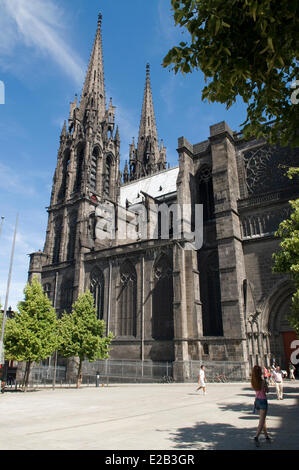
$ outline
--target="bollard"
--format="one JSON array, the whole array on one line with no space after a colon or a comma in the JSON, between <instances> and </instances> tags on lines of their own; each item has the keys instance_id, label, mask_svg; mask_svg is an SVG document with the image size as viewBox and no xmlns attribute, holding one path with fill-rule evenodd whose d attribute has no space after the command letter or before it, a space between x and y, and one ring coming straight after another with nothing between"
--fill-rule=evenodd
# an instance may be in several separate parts
<instances>
[{"instance_id":1,"label":"bollard","mask_svg":"<svg viewBox=\"0 0 299 470\"><path fill-rule=\"evenodd\" d=\"M98 371L96 374L96 387L100 387L99 386L100 373Z\"/></svg>"}]
</instances>

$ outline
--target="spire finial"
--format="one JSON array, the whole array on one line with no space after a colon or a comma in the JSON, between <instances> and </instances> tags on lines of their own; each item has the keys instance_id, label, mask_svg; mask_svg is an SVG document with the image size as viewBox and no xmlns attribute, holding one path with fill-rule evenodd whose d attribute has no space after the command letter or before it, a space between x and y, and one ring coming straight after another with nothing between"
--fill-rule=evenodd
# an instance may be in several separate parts
<instances>
[{"instance_id":1,"label":"spire finial","mask_svg":"<svg viewBox=\"0 0 299 470\"><path fill-rule=\"evenodd\" d=\"M146 65L146 77L149 78L150 72L150 65L148 62Z\"/></svg>"},{"instance_id":2,"label":"spire finial","mask_svg":"<svg viewBox=\"0 0 299 470\"><path fill-rule=\"evenodd\" d=\"M101 25L102 16L100 12L98 16L98 21L97 32L95 38L87 72L81 96L79 109L82 117L83 116L91 96L95 96L94 109L96 109L98 115L102 120L105 115L106 110L105 107L105 86L104 82L103 59L102 48Z\"/></svg>"}]
</instances>

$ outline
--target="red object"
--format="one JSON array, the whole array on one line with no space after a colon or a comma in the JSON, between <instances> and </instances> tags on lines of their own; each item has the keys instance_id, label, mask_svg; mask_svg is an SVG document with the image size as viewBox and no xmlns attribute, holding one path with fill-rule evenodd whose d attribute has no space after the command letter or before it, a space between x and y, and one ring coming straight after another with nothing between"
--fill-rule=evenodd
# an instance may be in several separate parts
<instances>
[{"instance_id":1,"label":"red object","mask_svg":"<svg viewBox=\"0 0 299 470\"><path fill-rule=\"evenodd\" d=\"M290 361L290 357L294 349L291 349L291 343L295 340L297 339L298 340L296 333L293 331L289 331L287 332L283 332L283 336L284 348L285 353L286 367L288 366Z\"/></svg>"}]
</instances>

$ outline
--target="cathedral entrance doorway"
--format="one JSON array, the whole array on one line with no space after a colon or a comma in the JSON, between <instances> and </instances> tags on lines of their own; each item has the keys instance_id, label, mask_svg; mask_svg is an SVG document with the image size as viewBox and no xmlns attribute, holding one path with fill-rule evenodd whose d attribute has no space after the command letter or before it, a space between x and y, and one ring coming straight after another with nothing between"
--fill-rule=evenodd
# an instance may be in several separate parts
<instances>
[{"instance_id":1,"label":"cathedral entrance doorway","mask_svg":"<svg viewBox=\"0 0 299 470\"><path fill-rule=\"evenodd\" d=\"M276 363L280 365L281 368L288 371L289 361L290 363L290 357L293 351L291 346L293 341L296 339L296 335L287 318L291 311L291 302L293 291L292 286L288 283L287 283L276 291L276 292L271 298L269 305L269 313L268 330L270 334L270 348L272 359L275 359Z\"/></svg>"}]
</instances>

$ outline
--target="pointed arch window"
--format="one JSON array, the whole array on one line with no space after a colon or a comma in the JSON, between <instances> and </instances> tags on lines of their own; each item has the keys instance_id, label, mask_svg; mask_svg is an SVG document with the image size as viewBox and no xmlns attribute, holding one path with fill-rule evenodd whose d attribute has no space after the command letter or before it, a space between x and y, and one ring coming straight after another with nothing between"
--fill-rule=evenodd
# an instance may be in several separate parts
<instances>
[{"instance_id":1,"label":"pointed arch window","mask_svg":"<svg viewBox=\"0 0 299 470\"><path fill-rule=\"evenodd\" d=\"M93 295L94 299L94 302L98 319L103 319L104 315L104 277L102 272L100 269L96 268L96 269L92 271L90 278L90 290Z\"/></svg>"},{"instance_id":2,"label":"pointed arch window","mask_svg":"<svg viewBox=\"0 0 299 470\"><path fill-rule=\"evenodd\" d=\"M171 264L167 256L163 254L157 261L154 266L154 287L152 297L152 335L154 339L161 340L169 340L173 339L174 335L173 306L173 272Z\"/></svg>"},{"instance_id":3,"label":"pointed arch window","mask_svg":"<svg viewBox=\"0 0 299 470\"><path fill-rule=\"evenodd\" d=\"M61 309L65 310L68 313L70 313L72 309L73 297L73 279L64 279L61 286Z\"/></svg>"},{"instance_id":4,"label":"pointed arch window","mask_svg":"<svg viewBox=\"0 0 299 470\"><path fill-rule=\"evenodd\" d=\"M99 149L96 147L93 151L91 158L90 178L90 187L91 191L96 192L97 190L97 183L96 185L97 179L97 172L99 153Z\"/></svg>"},{"instance_id":5,"label":"pointed arch window","mask_svg":"<svg viewBox=\"0 0 299 470\"><path fill-rule=\"evenodd\" d=\"M69 222L68 233L68 239L67 256L67 260L69 261L74 259L75 253L76 232L77 226L77 212L73 212L70 216Z\"/></svg>"},{"instance_id":6,"label":"pointed arch window","mask_svg":"<svg viewBox=\"0 0 299 470\"><path fill-rule=\"evenodd\" d=\"M93 212L89 215L88 222L88 235L90 239L95 240L96 236L96 219L95 212Z\"/></svg>"},{"instance_id":7,"label":"pointed arch window","mask_svg":"<svg viewBox=\"0 0 299 470\"><path fill-rule=\"evenodd\" d=\"M50 283L47 283L43 285L43 290L45 295L46 294L51 301L51 296L52 292L51 285Z\"/></svg>"},{"instance_id":8,"label":"pointed arch window","mask_svg":"<svg viewBox=\"0 0 299 470\"><path fill-rule=\"evenodd\" d=\"M213 188L212 177L212 169L208 166L203 166L198 173L198 199L196 203L203 204L203 220L206 221L211 220L215 218L215 209Z\"/></svg>"},{"instance_id":9,"label":"pointed arch window","mask_svg":"<svg viewBox=\"0 0 299 470\"><path fill-rule=\"evenodd\" d=\"M219 263L218 252L216 251L209 255L205 262L200 266L200 293L202 305L203 327L203 336L223 336L222 310L221 307L221 291L220 282Z\"/></svg>"},{"instance_id":10,"label":"pointed arch window","mask_svg":"<svg viewBox=\"0 0 299 470\"><path fill-rule=\"evenodd\" d=\"M84 156L85 148L83 144L81 146L80 144L77 150L77 162L76 177L74 186L74 190L75 192L79 191L81 187L82 177L83 168Z\"/></svg>"},{"instance_id":11,"label":"pointed arch window","mask_svg":"<svg viewBox=\"0 0 299 470\"><path fill-rule=\"evenodd\" d=\"M118 300L118 319L116 331L118 336L136 336L137 330L137 277L135 268L130 262L126 262L121 266L120 273L120 282L121 280L120 294Z\"/></svg>"},{"instance_id":12,"label":"pointed arch window","mask_svg":"<svg viewBox=\"0 0 299 470\"><path fill-rule=\"evenodd\" d=\"M54 240L53 255L52 260L53 264L58 263L59 263L60 259L61 238L62 234L62 218L61 216L56 219L56 220L54 224L54 233L55 231Z\"/></svg>"},{"instance_id":13,"label":"pointed arch window","mask_svg":"<svg viewBox=\"0 0 299 470\"><path fill-rule=\"evenodd\" d=\"M105 162L104 173L104 178L103 191L105 196L109 197L110 195L111 175L112 159L110 155L109 154L106 158Z\"/></svg>"},{"instance_id":14,"label":"pointed arch window","mask_svg":"<svg viewBox=\"0 0 299 470\"><path fill-rule=\"evenodd\" d=\"M68 169L70 162L70 151L71 150L67 149L64 154L63 164L62 171L62 179L60 189L58 195L58 200L63 200L66 194L67 180Z\"/></svg>"}]
</instances>

